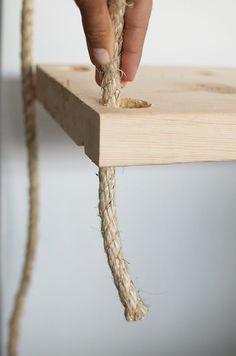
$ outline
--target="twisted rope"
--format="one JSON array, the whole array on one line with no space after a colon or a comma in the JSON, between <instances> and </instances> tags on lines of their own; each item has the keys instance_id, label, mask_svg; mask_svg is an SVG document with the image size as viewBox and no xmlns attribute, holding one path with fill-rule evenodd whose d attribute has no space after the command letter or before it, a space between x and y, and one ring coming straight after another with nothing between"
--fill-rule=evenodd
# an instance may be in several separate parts
<instances>
[{"instance_id":1,"label":"twisted rope","mask_svg":"<svg viewBox=\"0 0 236 356\"><path fill-rule=\"evenodd\" d=\"M117 218L115 198L115 169L110 167L108 168L99 168L99 212L101 219L101 229L103 237L105 251L107 255L108 261L119 296L125 310L125 316L127 321L133 321L142 320L148 312L148 308L143 302L129 274L128 268L124 258L120 237Z\"/></svg>"},{"instance_id":2,"label":"twisted rope","mask_svg":"<svg viewBox=\"0 0 236 356\"><path fill-rule=\"evenodd\" d=\"M108 106L113 107L119 107L120 88L120 75L119 71L120 65L120 55L122 48L123 37L124 17L126 5L126 0L109 0L108 3L110 16L113 24L114 36L115 40L114 55L110 64L102 66L103 77L101 86L102 90L102 94L101 103Z\"/></svg>"},{"instance_id":3,"label":"twisted rope","mask_svg":"<svg viewBox=\"0 0 236 356\"><path fill-rule=\"evenodd\" d=\"M109 167L99 169L99 214L101 218L101 229L104 242L104 246L108 261L119 296L125 310L125 316L127 321L134 321L143 319L149 310L142 300L129 274L127 264L125 261L120 238L116 209L115 194L115 168ZM102 104L112 107L119 107L120 89L120 55L122 47L124 21L124 17L126 4L126 0L108 0L109 10L113 25L115 36L115 49L114 56L110 64L102 67L103 74L102 87L102 96L101 100Z\"/></svg>"},{"instance_id":4,"label":"twisted rope","mask_svg":"<svg viewBox=\"0 0 236 356\"><path fill-rule=\"evenodd\" d=\"M28 160L29 188L29 201L28 224L28 235L25 258L23 268L20 284L16 297L14 307L10 321L9 329L8 356L16 356L18 344L20 324L25 298L29 288L32 272L33 263L34 259L37 241L38 204L38 153L36 131L35 104L35 93L32 66L32 42L33 8L33 0L23 0L21 30L21 62L22 84L23 106L24 113L25 135L26 144L27 148Z\"/></svg>"}]
</instances>

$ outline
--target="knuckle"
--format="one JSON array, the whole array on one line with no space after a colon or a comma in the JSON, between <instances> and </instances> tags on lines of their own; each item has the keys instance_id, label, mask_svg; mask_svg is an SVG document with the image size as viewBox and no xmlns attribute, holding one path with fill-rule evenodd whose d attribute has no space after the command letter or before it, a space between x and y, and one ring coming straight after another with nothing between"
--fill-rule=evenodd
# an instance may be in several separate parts
<instances>
[{"instance_id":1,"label":"knuckle","mask_svg":"<svg viewBox=\"0 0 236 356\"><path fill-rule=\"evenodd\" d=\"M134 55L138 56L140 54L142 46L141 48L140 44L139 46L137 45L133 47L126 48L123 50L123 54L128 55Z\"/></svg>"},{"instance_id":2,"label":"knuckle","mask_svg":"<svg viewBox=\"0 0 236 356\"><path fill-rule=\"evenodd\" d=\"M95 43L99 43L105 40L107 36L107 31L104 29L87 29L86 31L86 35L88 42L92 44Z\"/></svg>"}]
</instances>

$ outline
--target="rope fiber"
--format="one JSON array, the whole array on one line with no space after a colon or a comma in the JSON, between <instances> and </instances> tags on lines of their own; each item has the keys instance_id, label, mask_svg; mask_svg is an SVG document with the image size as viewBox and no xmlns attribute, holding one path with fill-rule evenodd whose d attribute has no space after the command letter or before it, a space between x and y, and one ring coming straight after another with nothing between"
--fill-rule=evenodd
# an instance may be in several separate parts
<instances>
[{"instance_id":1,"label":"rope fiber","mask_svg":"<svg viewBox=\"0 0 236 356\"><path fill-rule=\"evenodd\" d=\"M25 299L29 288L31 277L36 248L37 240L38 210L38 156L37 137L36 126L35 103L35 91L32 64L32 38L33 16L33 0L23 0L21 28L21 64L22 88L25 132L25 138L27 150L28 160L29 190L29 201L28 224L28 235L24 262L21 279L18 291L16 296L15 303L10 321L9 330L8 356L16 356L17 352L20 326L20 320L22 315Z\"/></svg>"}]
</instances>

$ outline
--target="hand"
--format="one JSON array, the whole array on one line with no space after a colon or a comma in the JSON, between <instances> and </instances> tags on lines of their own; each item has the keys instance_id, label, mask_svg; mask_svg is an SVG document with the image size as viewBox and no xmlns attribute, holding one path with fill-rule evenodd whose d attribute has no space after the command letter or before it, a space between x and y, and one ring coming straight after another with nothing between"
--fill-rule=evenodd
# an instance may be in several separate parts
<instances>
[{"instance_id":1,"label":"hand","mask_svg":"<svg viewBox=\"0 0 236 356\"><path fill-rule=\"evenodd\" d=\"M114 41L114 36L111 19L108 11L107 0L75 0L81 12L83 26L86 38L89 55L92 62L98 69L100 65L108 64L113 57ZM132 81L136 74L141 58L144 41L152 8L152 0L131 0L130 2L131 6L126 6L123 44L123 47L121 55L121 71L125 73L122 78L122 82ZM99 71L96 71L96 80L99 85L101 84L101 79L99 75Z\"/></svg>"}]
</instances>

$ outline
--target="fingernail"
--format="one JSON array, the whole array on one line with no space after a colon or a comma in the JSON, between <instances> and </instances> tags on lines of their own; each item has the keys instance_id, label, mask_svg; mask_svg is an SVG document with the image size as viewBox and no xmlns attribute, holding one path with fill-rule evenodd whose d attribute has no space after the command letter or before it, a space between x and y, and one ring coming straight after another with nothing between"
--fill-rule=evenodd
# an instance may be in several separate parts
<instances>
[{"instance_id":1,"label":"fingernail","mask_svg":"<svg viewBox=\"0 0 236 356\"><path fill-rule=\"evenodd\" d=\"M94 48L92 51L94 59L97 64L104 65L108 64L110 61L110 59L109 54L107 50L102 48Z\"/></svg>"}]
</instances>

